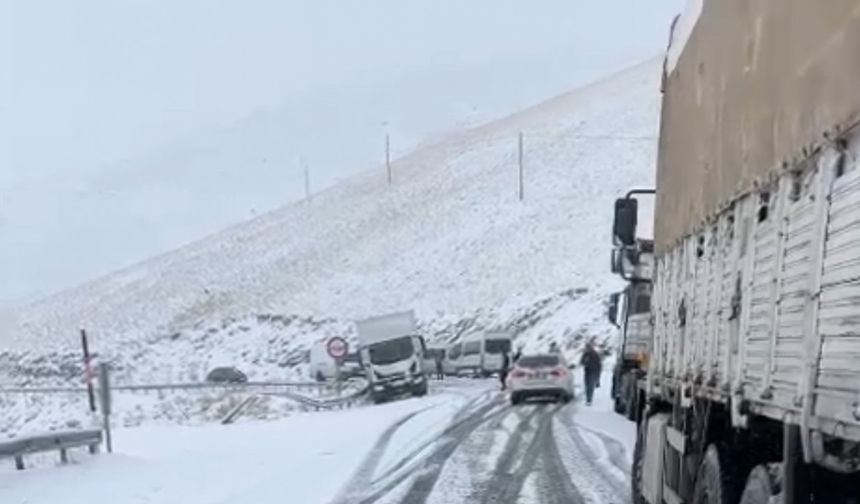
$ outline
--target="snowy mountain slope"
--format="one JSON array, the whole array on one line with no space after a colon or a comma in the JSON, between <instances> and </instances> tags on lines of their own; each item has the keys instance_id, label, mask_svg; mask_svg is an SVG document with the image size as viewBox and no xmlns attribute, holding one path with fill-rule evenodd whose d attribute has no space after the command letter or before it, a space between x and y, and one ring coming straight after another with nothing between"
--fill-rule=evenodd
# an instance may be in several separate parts
<instances>
[{"instance_id":1,"label":"snowy mountain slope","mask_svg":"<svg viewBox=\"0 0 860 504\"><path fill-rule=\"evenodd\" d=\"M137 2L107 5L99 0L53 1L49 10L34 2L16 2L0 20L9 20L0 41L0 91L0 308L19 304L111 272L297 200L305 190L297 156L307 160L314 192L382 163L385 131L390 131L396 156L450 131L494 120L631 65L665 48L670 20L681 9L681 0L522 1L514 0L362 0L289 0Z\"/></svg>"},{"instance_id":2,"label":"snowy mountain slope","mask_svg":"<svg viewBox=\"0 0 860 504\"><path fill-rule=\"evenodd\" d=\"M394 162L394 186L387 186L383 170L371 171L343 182L306 202L294 204L186 247L18 310L3 321L0 357L0 383L37 384L80 383L78 328L88 328L97 357L114 365L116 382L131 383L199 380L212 366L235 364L255 379L307 379L306 352L314 342L335 334L353 337L353 319L396 310L416 309L422 331L430 340L452 341L468 333L497 328L513 329L525 351L542 349L555 340L574 358L586 337L608 338L615 332L603 321L605 295L619 287L608 271L607 256L613 199L630 187L651 185L655 160L660 62L654 60L526 111L425 146ZM7 399L3 430L16 433L23 428L53 428L63 425L72 410L81 414L83 402L54 398L30 400ZM132 400L120 412L132 426L148 420L206 418L193 399L169 399L162 405ZM525 140L525 202L517 201L516 138L522 130Z\"/></svg>"},{"instance_id":3,"label":"snowy mountain slope","mask_svg":"<svg viewBox=\"0 0 860 504\"><path fill-rule=\"evenodd\" d=\"M627 188L652 184L657 120L659 62L651 61L594 85L567 94L526 111L424 147L394 163L394 186L386 186L384 172L374 171L352 178L318 195L309 203L295 204L189 246L21 309L7 318L4 345L17 350L74 347L79 326L106 340L138 338L162 333L169 334L205 321L263 313L309 314L324 318L349 319L412 307L423 320L448 317L461 318L478 310L512 311L569 288L588 287L594 295L606 293L612 280L605 267L612 199ZM525 203L517 201L516 135L523 130L525 137Z\"/></svg>"}]
</instances>

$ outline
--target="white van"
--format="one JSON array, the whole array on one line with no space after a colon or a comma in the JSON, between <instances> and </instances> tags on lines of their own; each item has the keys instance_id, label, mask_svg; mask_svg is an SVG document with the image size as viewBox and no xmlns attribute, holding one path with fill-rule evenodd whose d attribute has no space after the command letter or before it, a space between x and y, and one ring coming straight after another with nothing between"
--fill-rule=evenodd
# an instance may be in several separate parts
<instances>
[{"instance_id":1,"label":"white van","mask_svg":"<svg viewBox=\"0 0 860 504\"><path fill-rule=\"evenodd\" d=\"M512 334L505 332L489 332L484 334L468 336L463 340L458 349L454 364L457 374L467 374L478 375L487 377L500 371L503 363L503 356L506 352L511 360L512 340Z\"/></svg>"},{"instance_id":2,"label":"white van","mask_svg":"<svg viewBox=\"0 0 860 504\"><path fill-rule=\"evenodd\" d=\"M483 339L482 370L485 375L497 373L501 370L503 362L503 355L507 352L509 360L509 365L513 365L511 361L513 357L511 354L512 350L513 334L506 332L489 332L485 334Z\"/></svg>"},{"instance_id":3,"label":"white van","mask_svg":"<svg viewBox=\"0 0 860 504\"><path fill-rule=\"evenodd\" d=\"M445 362L446 374L450 374L455 375L459 374L460 359L462 352L462 342L458 342L448 346L445 357Z\"/></svg>"},{"instance_id":4,"label":"white van","mask_svg":"<svg viewBox=\"0 0 860 504\"><path fill-rule=\"evenodd\" d=\"M334 379L336 371L334 359L329 356L327 349L326 340L320 340L313 345L310 352L310 376L317 381L321 382Z\"/></svg>"}]
</instances>

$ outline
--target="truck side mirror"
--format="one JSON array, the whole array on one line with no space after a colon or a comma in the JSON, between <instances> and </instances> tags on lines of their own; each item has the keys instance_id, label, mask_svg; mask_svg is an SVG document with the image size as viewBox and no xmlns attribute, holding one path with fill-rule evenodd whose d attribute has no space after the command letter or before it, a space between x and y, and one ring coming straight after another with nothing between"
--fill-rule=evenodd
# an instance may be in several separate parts
<instances>
[{"instance_id":1,"label":"truck side mirror","mask_svg":"<svg viewBox=\"0 0 860 504\"><path fill-rule=\"evenodd\" d=\"M620 293L614 293L610 295L610 300L607 314L610 323L615 326L619 328L619 324L617 322L618 308Z\"/></svg>"},{"instance_id":2,"label":"truck side mirror","mask_svg":"<svg viewBox=\"0 0 860 504\"><path fill-rule=\"evenodd\" d=\"M630 198L618 198L615 203L615 207L613 231L613 239L615 244L623 246L631 246L635 244L638 210L638 203L636 199Z\"/></svg>"}]
</instances>

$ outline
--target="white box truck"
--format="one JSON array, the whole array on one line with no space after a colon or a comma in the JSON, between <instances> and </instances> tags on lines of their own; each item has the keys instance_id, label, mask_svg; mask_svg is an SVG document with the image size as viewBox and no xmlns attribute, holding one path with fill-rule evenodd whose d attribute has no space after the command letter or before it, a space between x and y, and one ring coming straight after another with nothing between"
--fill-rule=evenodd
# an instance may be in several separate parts
<instances>
[{"instance_id":1,"label":"white box truck","mask_svg":"<svg viewBox=\"0 0 860 504\"><path fill-rule=\"evenodd\" d=\"M422 396L427 393L428 383L424 368L425 341L418 333L414 312L407 311L356 321L359 349L369 383L372 398L375 404L403 394L410 394L414 396Z\"/></svg>"}]
</instances>

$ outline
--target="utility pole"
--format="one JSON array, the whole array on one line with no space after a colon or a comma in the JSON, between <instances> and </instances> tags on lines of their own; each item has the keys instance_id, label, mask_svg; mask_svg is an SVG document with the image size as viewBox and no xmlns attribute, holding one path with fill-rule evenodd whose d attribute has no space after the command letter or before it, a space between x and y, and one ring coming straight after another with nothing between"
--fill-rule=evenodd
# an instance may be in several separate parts
<instances>
[{"instance_id":1,"label":"utility pole","mask_svg":"<svg viewBox=\"0 0 860 504\"><path fill-rule=\"evenodd\" d=\"M519 182L519 190L518 194L520 203L524 200L524 163L523 140L523 133L519 131L518 140L518 160Z\"/></svg>"},{"instance_id":2,"label":"utility pole","mask_svg":"<svg viewBox=\"0 0 860 504\"><path fill-rule=\"evenodd\" d=\"M388 186L392 185L392 171L390 155L390 134L386 132L385 143L385 149L387 177Z\"/></svg>"},{"instance_id":3,"label":"utility pole","mask_svg":"<svg viewBox=\"0 0 860 504\"><path fill-rule=\"evenodd\" d=\"M309 169L307 163L303 160L302 162L304 174L305 190L305 198L308 203L310 203L311 197L311 187Z\"/></svg>"},{"instance_id":4,"label":"utility pole","mask_svg":"<svg viewBox=\"0 0 860 504\"><path fill-rule=\"evenodd\" d=\"M306 162L302 156L296 156L296 163L297 167L301 169L303 173L304 179L304 194L306 202L310 202L311 194L310 176L308 167Z\"/></svg>"}]
</instances>

